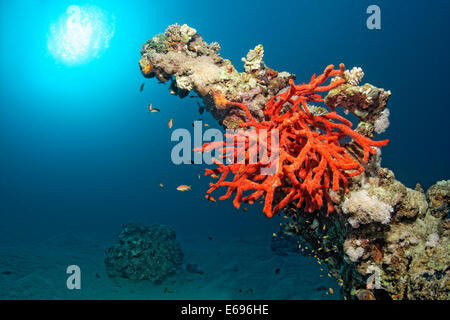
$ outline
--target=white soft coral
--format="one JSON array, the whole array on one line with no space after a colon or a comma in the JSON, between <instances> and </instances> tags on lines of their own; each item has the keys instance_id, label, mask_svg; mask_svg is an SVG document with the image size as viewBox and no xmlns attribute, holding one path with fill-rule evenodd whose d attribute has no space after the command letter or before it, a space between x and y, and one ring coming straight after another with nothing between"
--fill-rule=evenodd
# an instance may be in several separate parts
<instances>
[{"instance_id":1,"label":"white soft coral","mask_svg":"<svg viewBox=\"0 0 450 320\"><path fill-rule=\"evenodd\" d=\"M391 214L393 210L392 206L379 200L374 196L370 196L366 190L359 190L351 193L349 197L346 198L342 206L342 209L344 213L351 215L348 221L352 226L354 228L358 228L362 224L366 224L376 222L384 224L388 224L390 221Z\"/></svg>"}]
</instances>

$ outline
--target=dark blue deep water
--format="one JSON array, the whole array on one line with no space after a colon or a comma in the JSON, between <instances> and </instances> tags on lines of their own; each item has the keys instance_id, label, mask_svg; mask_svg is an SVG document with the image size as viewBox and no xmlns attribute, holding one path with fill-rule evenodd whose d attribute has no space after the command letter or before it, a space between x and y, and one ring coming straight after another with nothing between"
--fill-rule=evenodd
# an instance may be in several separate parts
<instances>
[{"instance_id":1,"label":"dark blue deep water","mask_svg":"<svg viewBox=\"0 0 450 320\"><path fill-rule=\"evenodd\" d=\"M449 52L450 26L450 1L302 1L91 1L87 2L36 0L32 1L1 1L0 10L0 244L14 244L48 240L60 234L93 234L112 243L122 224L132 221L167 224L175 228L179 237L208 241L209 236L226 241L233 239L270 239L279 226L279 218L268 219L262 213L261 205L250 206L248 212L236 211L230 200L214 204L204 200L207 179L197 179L197 174L205 169L203 165L174 165L169 158L172 147L167 121L174 117L174 128L191 128L192 121L200 117L195 99L180 99L169 94L167 84L158 84L155 79L147 79L142 94L138 89L144 80L138 68L141 45L172 23L187 24L196 29L208 43L215 41L220 43L222 57L230 58L242 72L241 57L258 44L264 44L266 65L280 71L284 70L297 74L297 81L308 81L313 73L320 73L326 65L344 63L348 67L361 66L365 73L364 81L392 91L389 103L391 126L379 138L390 138L390 144L383 148L383 166L393 170L397 178L410 188L419 182L425 190L436 181L449 178L450 147L448 129L450 70ZM100 57L79 65L66 65L50 54L47 43L50 25L72 4L92 4L114 15L114 36ZM366 26L366 7L376 3L381 9L381 30L369 30ZM275 290L271 298L319 298L303 291L301 283L296 283L293 296L277 296ZM28 298L56 297L71 298L70 294L59 296L50 289L41 294L36 288ZM213 127L220 127L210 114L203 114L202 119ZM311 259L302 266L318 273L319 266ZM192 191L182 193L174 189L180 184L192 185ZM311 286L332 286L324 278L318 277ZM150 102L162 112L149 115L147 107ZM84 265L82 258L60 263ZM25 253L23 263L39 263ZM0 261L14 272L15 262ZM211 298L236 297L222 296L218 288ZM49 275L38 275L48 282L56 281ZM128 292L119 291L118 297L128 297ZM232 253L223 260L234 259ZM101 294L89 298L103 298Z\"/></svg>"}]
</instances>

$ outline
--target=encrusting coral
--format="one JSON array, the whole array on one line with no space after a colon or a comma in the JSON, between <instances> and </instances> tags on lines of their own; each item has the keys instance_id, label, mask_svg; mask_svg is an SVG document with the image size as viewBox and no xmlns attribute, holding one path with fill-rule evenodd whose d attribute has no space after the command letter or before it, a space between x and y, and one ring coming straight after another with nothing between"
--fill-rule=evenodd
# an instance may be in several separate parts
<instances>
[{"instance_id":1,"label":"encrusting coral","mask_svg":"<svg viewBox=\"0 0 450 320\"><path fill-rule=\"evenodd\" d=\"M321 264L326 264L330 275L337 279L343 297L351 299L450 299L450 223L448 217L450 201L450 180L439 181L425 193L418 184L414 190L396 180L393 171L381 167L381 146L387 145L387 140L372 141L374 134L384 132L389 124L389 111L386 107L391 92L367 83L361 84L364 73L361 68L344 69L342 64L338 70L329 65L323 73L306 84L294 85L296 75L271 69L263 62L264 48L259 44L243 58L245 72L238 72L230 60L220 58L218 42L207 44L194 28L176 24L143 45L139 62L142 74L147 78L155 77L161 82L171 81L169 92L184 99L191 89L200 97L204 105L199 111L207 110L227 129L241 129L229 134L225 142L214 141L201 147L202 151L216 151L216 169L207 169L206 175L221 174L220 178L210 185L209 193L222 186L228 188L222 199L228 198L235 193L234 204L238 209L241 202L253 203L264 196L264 213L270 217L281 209L286 219L277 238L284 238L283 245L296 246L287 252L299 252L301 243L309 243L307 252ZM336 112L337 108L355 116L359 121L354 131L350 122ZM254 145L262 145L267 152L254 161ZM279 164L271 174L260 174L262 169L271 169L269 158ZM271 132L279 132L279 143L272 139ZM266 140L259 137L263 131L271 138ZM327 95L323 99L320 95L321 91ZM225 179L233 174L232 181ZM332 82L324 84L329 77Z\"/></svg>"}]
</instances>

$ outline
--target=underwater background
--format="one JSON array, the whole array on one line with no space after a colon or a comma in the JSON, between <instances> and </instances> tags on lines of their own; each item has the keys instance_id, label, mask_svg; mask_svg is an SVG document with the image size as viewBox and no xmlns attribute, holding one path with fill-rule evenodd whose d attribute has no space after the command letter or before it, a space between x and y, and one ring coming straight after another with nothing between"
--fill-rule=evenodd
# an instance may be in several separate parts
<instances>
[{"instance_id":1,"label":"underwater background","mask_svg":"<svg viewBox=\"0 0 450 320\"><path fill-rule=\"evenodd\" d=\"M174 128L192 129L192 121L200 117L212 127L221 128L209 113L199 114L196 99L181 99L168 93L168 85L142 77L138 64L142 44L174 23L187 24L197 30L207 42L218 41L221 46L221 56L232 60L240 72L243 68L240 58L259 43L264 44L266 65L278 70L296 73L298 82L308 81L312 74L321 72L329 64L363 67L364 81L393 92L388 104L391 126L377 139L390 138L390 144L382 149L382 165L394 171L397 179L412 188L419 182L424 190L435 182L449 177L450 146L448 131L448 95L450 64L448 57L450 30L450 3L446 1L349 1L92 1L86 2L37 0L0 2L0 297L4 299L19 298L113 298L186 299L190 298L311 299L339 299L338 288L332 296L326 289L339 287L312 257L296 254L277 256L270 252L271 235L278 230L281 218L265 218L260 203L249 207L247 212L234 209L231 200L212 203L203 199L210 180L196 176L204 171L205 165L174 165L170 157L174 143L170 139L172 131L167 128L168 119L174 117ZM104 272L104 249L114 243L122 225L132 221L170 225L174 228L185 252L185 262L197 263L206 275L188 279L173 277L161 285L110 281ZM107 48L96 58L78 65L68 65L51 54L48 45L50 27L70 5L94 5L113 16L114 32ZM68 291L65 285L66 266L78 264L85 275L82 291ZM371 3L381 7L381 30L368 30L366 9ZM180 184L192 185L192 191L180 192L175 189ZM150 102L162 112L150 115L147 107Z\"/></svg>"}]
</instances>

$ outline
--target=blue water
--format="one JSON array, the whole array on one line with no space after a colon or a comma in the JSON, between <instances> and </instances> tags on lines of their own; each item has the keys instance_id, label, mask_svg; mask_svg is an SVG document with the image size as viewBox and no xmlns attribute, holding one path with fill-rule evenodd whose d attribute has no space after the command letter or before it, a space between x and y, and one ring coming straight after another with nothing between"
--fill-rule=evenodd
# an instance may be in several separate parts
<instances>
[{"instance_id":1,"label":"blue water","mask_svg":"<svg viewBox=\"0 0 450 320\"><path fill-rule=\"evenodd\" d=\"M167 85L159 85L155 79L145 80L144 92L140 93L139 88L144 79L138 69L141 44L175 22L196 28L207 42L218 41L221 45L221 55L232 60L242 70L241 58L258 43L264 44L266 65L297 74L297 81L307 81L313 73L320 73L327 64L344 62L347 67L361 66L365 73L364 81L392 91L389 103L391 127L379 138L390 138L390 144L383 148L383 165L393 170L399 180L411 188L418 182L425 189L436 181L449 178L450 147L448 129L450 63L448 58L450 31L450 1L375 1L381 8L381 30L367 30L365 10L372 1L146 1L89 1L115 16L115 32L109 47L100 58L79 66L67 66L55 60L48 51L46 39L51 21L57 20L70 4L86 4L72 1L2 1L0 5L0 206L0 242L45 239L64 232L75 232L115 234L128 221L169 224L181 235L204 238L212 235L223 239L269 237L278 230L279 220L266 218L258 205L249 208L248 212L236 211L230 201L214 204L204 201L207 179L196 179L205 166L173 165L170 159L171 143L167 120L174 117L174 128L191 128L191 122L199 117L195 99L180 99L169 94ZM183 193L174 190L178 184L192 185L192 191ZM213 127L219 126L209 114L203 114L202 119ZM162 111L158 114L149 114L147 107L149 102ZM310 268L315 270L319 267L311 261Z\"/></svg>"}]
</instances>

